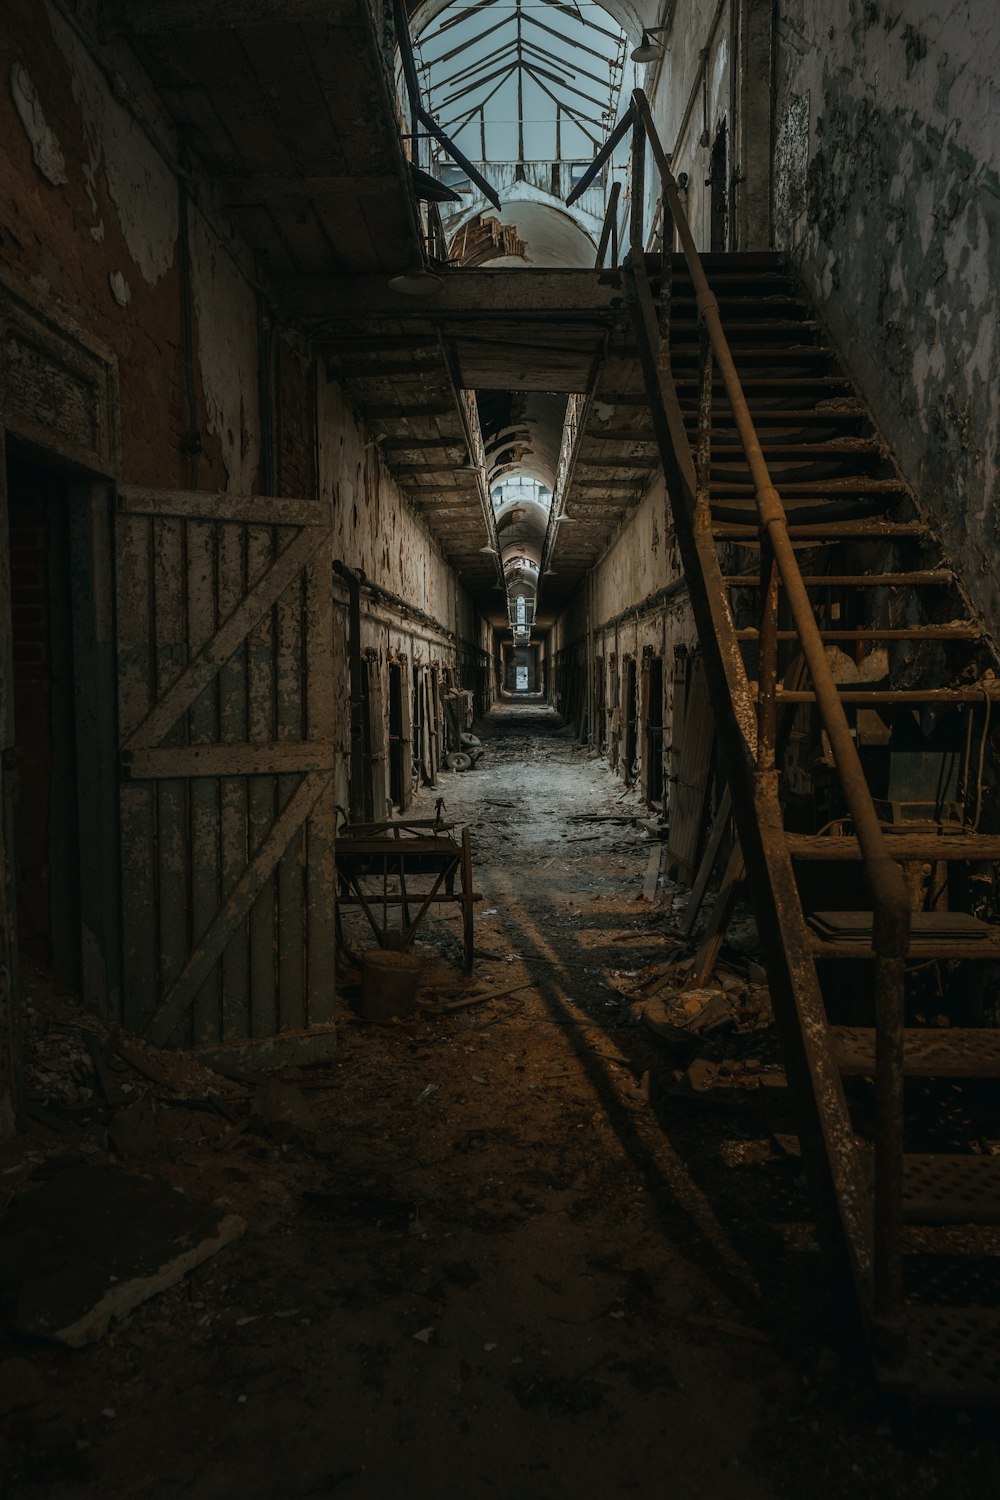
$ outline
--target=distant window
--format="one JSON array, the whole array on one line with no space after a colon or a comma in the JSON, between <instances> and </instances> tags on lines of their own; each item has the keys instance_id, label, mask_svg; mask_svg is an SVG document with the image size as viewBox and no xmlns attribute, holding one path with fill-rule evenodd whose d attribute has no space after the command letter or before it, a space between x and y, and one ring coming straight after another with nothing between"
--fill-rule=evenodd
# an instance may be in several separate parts
<instances>
[{"instance_id":1,"label":"distant window","mask_svg":"<svg viewBox=\"0 0 1000 1500\"><path fill-rule=\"evenodd\" d=\"M467 176L462 168L455 164L446 162L440 164L439 169L440 179L444 186L458 192L471 192L471 186Z\"/></svg>"},{"instance_id":2,"label":"distant window","mask_svg":"<svg viewBox=\"0 0 1000 1500\"><path fill-rule=\"evenodd\" d=\"M518 596L516 600L516 620L518 625L523 626L526 621L526 601L524 596Z\"/></svg>"},{"instance_id":3,"label":"distant window","mask_svg":"<svg viewBox=\"0 0 1000 1500\"><path fill-rule=\"evenodd\" d=\"M588 161L581 163L573 163L570 167L571 181L573 188L577 185L591 165Z\"/></svg>"}]
</instances>

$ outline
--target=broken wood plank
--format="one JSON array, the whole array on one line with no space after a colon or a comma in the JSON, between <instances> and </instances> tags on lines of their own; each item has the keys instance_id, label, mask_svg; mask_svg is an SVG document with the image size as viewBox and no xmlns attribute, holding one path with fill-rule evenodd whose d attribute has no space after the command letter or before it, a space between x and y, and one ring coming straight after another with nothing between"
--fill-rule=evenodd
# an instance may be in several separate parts
<instances>
[{"instance_id":1,"label":"broken wood plank","mask_svg":"<svg viewBox=\"0 0 1000 1500\"><path fill-rule=\"evenodd\" d=\"M685 939L690 937L701 908L707 889L731 816L731 794L728 786L722 796L710 836L707 842L680 928Z\"/></svg>"},{"instance_id":2,"label":"broken wood plank","mask_svg":"<svg viewBox=\"0 0 1000 1500\"><path fill-rule=\"evenodd\" d=\"M702 941L683 984L684 990L702 988L710 978L720 951L740 887L746 875L746 868L738 842L732 850L712 914Z\"/></svg>"}]
</instances>

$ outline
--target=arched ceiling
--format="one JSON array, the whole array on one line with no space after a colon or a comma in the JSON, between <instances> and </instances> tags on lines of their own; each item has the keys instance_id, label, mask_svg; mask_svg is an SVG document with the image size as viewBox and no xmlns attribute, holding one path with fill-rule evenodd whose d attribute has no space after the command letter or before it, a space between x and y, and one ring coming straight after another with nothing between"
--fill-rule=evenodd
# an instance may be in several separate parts
<instances>
[{"instance_id":1,"label":"arched ceiling","mask_svg":"<svg viewBox=\"0 0 1000 1500\"><path fill-rule=\"evenodd\" d=\"M662 8L660 0L600 0L600 7L621 26L631 40L638 42L643 28L657 25L660 12ZM417 3L408 3L407 8L412 32L416 36L447 7L454 4L455 0L417 0ZM477 7L474 0L472 8L483 9L488 8L489 0L480 0Z\"/></svg>"},{"instance_id":2,"label":"arched ceiling","mask_svg":"<svg viewBox=\"0 0 1000 1500\"><path fill-rule=\"evenodd\" d=\"M508 197L497 217L501 223L513 226L524 245L524 258L501 255L482 263L492 267L517 266L581 268L593 266L596 253L596 244L571 216L552 205Z\"/></svg>"}]
</instances>

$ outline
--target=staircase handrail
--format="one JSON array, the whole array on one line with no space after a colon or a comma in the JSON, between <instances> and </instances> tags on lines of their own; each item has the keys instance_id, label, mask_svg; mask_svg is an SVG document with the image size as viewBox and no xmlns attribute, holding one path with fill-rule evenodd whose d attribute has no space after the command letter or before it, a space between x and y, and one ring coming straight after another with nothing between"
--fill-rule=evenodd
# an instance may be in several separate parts
<instances>
[{"instance_id":1,"label":"staircase handrail","mask_svg":"<svg viewBox=\"0 0 1000 1500\"><path fill-rule=\"evenodd\" d=\"M636 88L625 115L567 202L583 191L629 129L633 129L631 252L636 258L644 255L642 208L645 144L648 140L660 178L663 203L664 257L668 257L675 230L694 288L701 325L720 375L751 475L761 534L763 576L765 545L781 580L792 623L811 678L822 724L829 739L846 805L852 818L873 905L873 951L876 957L876 1150L874 1210L874 1316L889 1341L898 1336L902 1321L902 1102L904 999L904 961L909 947L910 901L903 871L889 851L791 541L784 504L770 474L711 288L690 228L679 188L660 140L645 92ZM777 591L773 577L767 591L774 608L766 642L767 615L763 613L758 638L761 654L757 691L761 723L757 749L757 770L774 773L774 682L766 682L765 660L776 663ZM766 715L771 714L771 733L764 733Z\"/></svg>"}]
</instances>

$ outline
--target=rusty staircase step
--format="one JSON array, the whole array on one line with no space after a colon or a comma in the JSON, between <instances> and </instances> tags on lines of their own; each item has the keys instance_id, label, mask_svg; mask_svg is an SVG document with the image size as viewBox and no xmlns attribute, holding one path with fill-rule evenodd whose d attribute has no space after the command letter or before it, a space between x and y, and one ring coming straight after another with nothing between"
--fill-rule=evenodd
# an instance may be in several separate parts
<instances>
[{"instance_id":1,"label":"rusty staircase step","mask_svg":"<svg viewBox=\"0 0 1000 1500\"><path fill-rule=\"evenodd\" d=\"M906 538L921 538L928 535L930 529L921 521L892 522L876 518L861 517L851 520L831 520L827 522L793 523L788 526L791 539L818 544L848 540L894 540ZM713 535L722 540L738 542L755 546L759 540L759 525L740 522L720 522L713 523Z\"/></svg>"},{"instance_id":2,"label":"rusty staircase step","mask_svg":"<svg viewBox=\"0 0 1000 1500\"><path fill-rule=\"evenodd\" d=\"M1000 836L961 832L934 834L932 824L926 832L896 832L888 827L884 829L887 849L891 857L901 860L942 861L987 861L1000 860ZM857 838L853 835L822 834L818 835L787 833L785 843L792 858L801 860L847 862L860 860L862 856Z\"/></svg>"},{"instance_id":3,"label":"rusty staircase step","mask_svg":"<svg viewBox=\"0 0 1000 1500\"><path fill-rule=\"evenodd\" d=\"M852 684L837 684L842 703L869 706L879 704L891 707L906 708L923 705L951 706L973 704L982 705L987 701L992 703L1000 700L1000 681L991 681L987 686L952 688L901 689L859 688ZM806 704L815 702L815 695L812 691L784 689L779 682L777 686L777 698L780 703L793 704ZM756 683L751 683L751 689L756 692Z\"/></svg>"},{"instance_id":4,"label":"rusty staircase step","mask_svg":"<svg viewBox=\"0 0 1000 1500\"><path fill-rule=\"evenodd\" d=\"M993 1308L971 1307L927 1306L911 1304L906 1309L909 1344L908 1358L902 1368L877 1372L884 1381L919 1399L967 1405L994 1405L1000 1403L1000 1311Z\"/></svg>"},{"instance_id":5,"label":"rusty staircase step","mask_svg":"<svg viewBox=\"0 0 1000 1500\"><path fill-rule=\"evenodd\" d=\"M948 624L900 628L866 626L854 628L832 629L820 628L821 638L825 641L886 640L891 641L977 641L983 639L983 631L977 626L969 624ZM734 637L741 642L757 642L760 632L753 626L734 630ZM774 637L780 642L799 641L798 631L778 629Z\"/></svg>"},{"instance_id":6,"label":"rusty staircase step","mask_svg":"<svg viewBox=\"0 0 1000 1500\"><path fill-rule=\"evenodd\" d=\"M779 481L777 486L784 500L802 497L823 499L843 495L867 495L896 496L908 495L909 491L904 482L897 478L875 478L865 475L851 475L836 478L792 481L782 487ZM754 493L752 484L718 483L713 482L711 486L712 497L722 499L747 497L752 499Z\"/></svg>"},{"instance_id":7,"label":"rusty staircase step","mask_svg":"<svg viewBox=\"0 0 1000 1500\"><path fill-rule=\"evenodd\" d=\"M766 458L820 460L830 456L856 458L883 457L883 450L875 436L836 439L811 443L807 442L793 443L762 439L761 448ZM712 462L734 462L746 467L746 458L741 445L713 443L711 451Z\"/></svg>"},{"instance_id":8,"label":"rusty staircase step","mask_svg":"<svg viewBox=\"0 0 1000 1500\"><path fill-rule=\"evenodd\" d=\"M928 570L891 573L853 574L802 574L801 581L807 587L830 587L843 588L866 587L913 587L946 586L956 581L952 569L942 568ZM759 574L740 574L723 577L725 586L760 589Z\"/></svg>"},{"instance_id":9,"label":"rusty staircase step","mask_svg":"<svg viewBox=\"0 0 1000 1500\"><path fill-rule=\"evenodd\" d=\"M988 1028L931 1027L927 1028L905 1028L903 1073L908 1077L1000 1079L1000 1030ZM875 1064L875 1028L833 1025L828 1030L841 1073L845 1076L873 1076Z\"/></svg>"}]
</instances>

